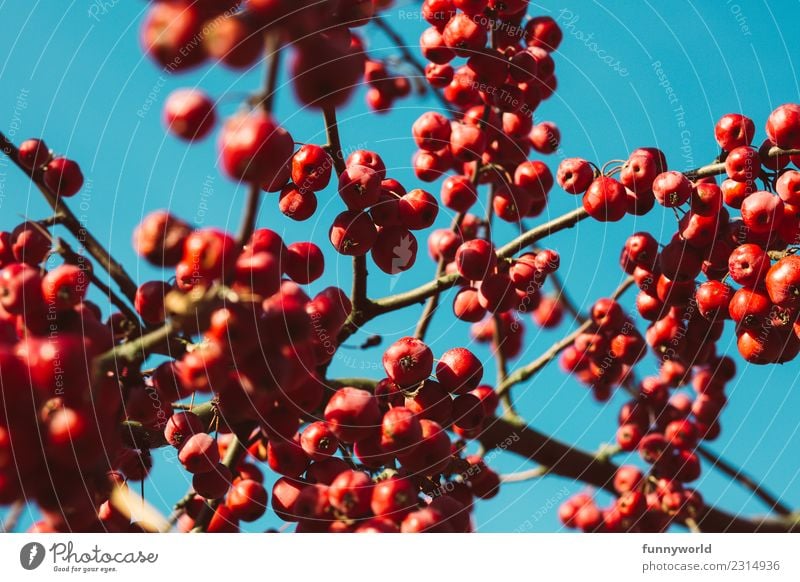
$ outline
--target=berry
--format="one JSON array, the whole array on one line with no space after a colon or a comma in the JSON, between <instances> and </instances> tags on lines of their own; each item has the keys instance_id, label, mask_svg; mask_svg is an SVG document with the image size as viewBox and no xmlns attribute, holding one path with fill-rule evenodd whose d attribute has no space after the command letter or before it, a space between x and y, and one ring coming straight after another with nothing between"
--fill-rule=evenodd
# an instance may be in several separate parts
<instances>
[{"instance_id":1,"label":"berry","mask_svg":"<svg viewBox=\"0 0 800 582\"><path fill-rule=\"evenodd\" d=\"M213 128L216 121L216 115L213 101L203 92L196 89L180 89L171 93L165 102L163 115L164 123L168 130L180 138L188 141L199 140L205 137Z\"/></svg>"},{"instance_id":2,"label":"berry","mask_svg":"<svg viewBox=\"0 0 800 582\"><path fill-rule=\"evenodd\" d=\"M62 197L70 197L76 195L83 185L84 179L78 163L63 157L57 157L49 162L45 168L43 176L44 183L51 192L56 195Z\"/></svg>"},{"instance_id":3,"label":"berry","mask_svg":"<svg viewBox=\"0 0 800 582\"><path fill-rule=\"evenodd\" d=\"M430 376L433 366L433 355L429 347L419 339L411 337L404 337L397 341L384 352L383 363L387 376L401 387L411 386L421 382Z\"/></svg>"}]
</instances>

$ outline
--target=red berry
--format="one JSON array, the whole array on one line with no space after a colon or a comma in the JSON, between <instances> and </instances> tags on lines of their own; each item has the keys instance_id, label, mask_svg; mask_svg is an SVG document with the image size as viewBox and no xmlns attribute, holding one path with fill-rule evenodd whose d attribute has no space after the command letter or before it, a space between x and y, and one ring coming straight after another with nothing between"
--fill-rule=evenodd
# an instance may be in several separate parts
<instances>
[{"instance_id":1,"label":"red berry","mask_svg":"<svg viewBox=\"0 0 800 582\"><path fill-rule=\"evenodd\" d=\"M590 216L601 222L613 222L621 220L626 215L627 196L625 188L620 182L611 178L601 176L593 181L583 196L583 206Z\"/></svg>"},{"instance_id":2,"label":"red berry","mask_svg":"<svg viewBox=\"0 0 800 582\"><path fill-rule=\"evenodd\" d=\"M363 212L348 210L338 215L334 220L329 233L329 237L334 247L340 254L352 256L363 256L371 249L377 237L377 230L369 215Z\"/></svg>"},{"instance_id":3,"label":"red berry","mask_svg":"<svg viewBox=\"0 0 800 582\"><path fill-rule=\"evenodd\" d=\"M282 189L279 199L279 208L284 215L296 221L304 221L310 218L315 213L318 204L316 195L313 190L308 189L304 191L299 188L293 183L290 183Z\"/></svg>"},{"instance_id":4,"label":"red berry","mask_svg":"<svg viewBox=\"0 0 800 582\"><path fill-rule=\"evenodd\" d=\"M653 182L652 189L657 202L663 206L668 207L673 207L680 206L690 199L692 192L692 184L684 175L679 172L673 171L668 171L657 175Z\"/></svg>"},{"instance_id":5,"label":"red berry","mask_svg":"<svg viewBox=\"0 0 800 582\"><path fill-rule=\"evenodd\" d=\"M328 497L331 505L346 518L355 519L366 517L370 512L374 485L369 476L365 472L347 470L338 475L331 484L328 491Z\"/></svg>"},{"instance_id":6,"label":"red berry","mask_svg":"<svg viewBox=\"0 0 800 582\"><path fill-rule=\"evenodd\" d=\"M25 168L32 171L48 163L51 158L50 150L43 140L37 139L29 139L22 142L18 149L18 159L20 164Z\"/></svg>"},{"instance_id":7,"label":"red berry","mask_svg":"<svg viewBox=\"0 0 800 582\"><path fill-rule=\"evenodd\" d=\"M42 291L44 299L50 308L59 311L70 310L82 302L86 295L89 285L89 276L82 269L74 265L64 264L49 272L42 280Z\"/></svg>"},{"instance_id":8,"label":"red berry","mask_svg":"<svg viewBox=\"0 0 800 582\"><path fill-rule=\"evenodd\" d=\"M399 201L398 206L400 220L403 225L410 230L419 230L427 228L433 224L438 214L438 204L433 196L424 190L419 189L415 189L402 196Z\"/></svg>"},{"instance_id":9,"label":"red berry","mask_svg":"<svg viewBox=\"0 0 800 582\"><path fill-rule=\"evenodd\" d=\"M766 275L766 288L771 301L776 305L781 307L792 308L800 307L800 257L792 254L781 259L770 268Z\"/></svg>"},{"instance_id":10,"label":"red berry","mask_svg":"<svg viewBox=\"0 0 800 582\"><path fill-rule=\"evenodd\" d=\"M587 160L579 158L569 158L562 161L559 165L556 178L559 185L562 189L571 194L581 194L585 192L591 184L594 179L594 170Z\"/></svg>"},{"instance_id":11,"label":"red berry","mask_svg":"<svg viewBox=\"0 0 800 582\"><path fill-rule=\"evenodd\" d=\"M166 282L160 281L151 281L143 284L137 289L134 302L134 307L145 323L152 325L156 325L164 322L166 318L165 305L165 299L168 292L172 289L172 285Z\"/></svg>"},{"instance_id":12,"label":"red berry","mask_svg":"<svg viewBox=\"0 0 800 582\"><path fill-rule=\"evenodd\" d=\"M63 197L70 197L75 195L82 187L84 180L81 170L77 163L64 157L59 157L50 161L45 168L43 176L44 183L53 194Z\"/></svg>"},{"instance_id":13,"label":"red berry","mask_svg":"<svg viewBox=\"0 0 800 582\"><path fill-rule=\"evenodd\" d=\"M376 484L373 489L370 505L372 512L379 517L386 517L399 523L407 515L417 507L418 497L417 489L410 480L402 477L392 477Z\"/></svg>"},{"instance_id":14,"label":"red berry","mask_svg":"<svg viewBox=\"0 0 800 582\"><path fill-rule=\"evenodd\" d=\"M406 271L414 265L418 250L418 244L416 239L410 231L400 225L384 227L380 229L371 251L371 255L376 265L385 273L393 275Z\"/></svg>"},{"instance_id":15,"label":"red berry","mask_svg":"<svg viewBox=\"0 0 800 582\"><path fill-rule=\"evenodd\" d=\"M289 165L293 152L293 139L271 116L261 112L237 114L227 120L220 134L219 145L221 163L226 173L233 179L267 185L270 191L280 190L288 182L290 170Z\"/></svg>"},{"instance_id":16,"label":"red berry","mask_svg":"<svg viewBox=\"0 0 800 582\"><path fill-rule=\"evenodd\" d=\"M292 180L301 192L309 190L315 192L321 191L329 184L333 166L333 161L326 151L321 147L313 144L304 144L292 158Z\"/></svg>"},{"instance_id":17,"label":"red berry","mask_svg":"<svg viewBox=\"0 0 800 582\"><path fill-rule=\"evenodd\" d=\"M220 459L217 443L208 433L199 433L191 436L184 444L180 450L178 458L182 465L191 473L197 474L207 472L214 470Z\"/></svg>"},{"instance_id":18,"label":"red berry","mask_svg":"<svg viewBox=\"0 0 800 582\"><path fill-rule=\"evenodd\" d=\"M770 115L766 124L766 132L770 140L783 149L795 149L800 148L800 105L796 104L784 104L775 109Z\"/></svg>"},{"instance_id":19,"label":"red berry","mask_svg":"<svg viewBox=\"0 0 800 582\"><path fill-rule=\"evenodd\" d=\"M350 210L364 210L378 203L381 191L381 179L376 171L370 167L354 164L348 166L340 176L338 190L341 197Z\"/></svg>"},{"instance_id":20,"label":"red berry","mask_svg":"<svg viewBox=\"0 0 800 582\"><path fill-rule=\"evenodd\" d=\"M402 406L392 408L384 414L381 427L381 446L385 451L394 455L403 454L408 454L418 445L422 438L422 427L418 418L411 410Z\"/></svg>"},{"instance_id":21,"label":"red berry","mask_svg":"<svg viewBox=\"0 0 800 582\"><path fill-rule=\"evenodd\" d=\"M333 433L342 441L352 443L368 435L373 428L380 424L381 415L377 400L369 392L351 387L345 387L336 391L329 401L325 409L324 418Z\"/></svg>"},{"instance_id":22,"label":"red berry","mask_svg":"<svg viewBox=\"0 0 800 582\"><path fill-rule=\"evenodd\" d=\"M430 376L433 366L433 355L429 347L419 339L412 337L404 337L397 341L384 352L383 359L383 364L387 374L393 381L402 387L411 386L421 382Z\"/></svg>"},{"instance_id":23,"label":"red berry","mask_svg":"<svg viewBox=\"0 0 800 582\"><path fill-rule=\"evenodd\" d=\"M456 267L460 275L466 279L472 281L479 281L483 280L492 274L497 264L497 257L493 245L489 242L483 239L476 239L465 242L459 246L455 256Z\"/></svg>"},{"instance_id":24,"label":"red berry","mask_svg":"<svg viewBox=\"0 0 800 582\"><path fill-rule=\"evenodd\" d=\"M283 265L284 271L292 280L299 284L308 284L320 278L324 271L324 258L322 252L316 244L309 242L299 242L290 244L287 248L286 259Z\"/></svg>"},{"instance_id":25,"label":"red berry","mask_svg":"<svg viewBox=\"0 0 800 582\"><path fill-rule=\"evenodd\" d=\"M731 113L723 116L719 119L715 127L715 137L717 142L722 149L729 152L738 147L750 145L755 133L755 126L752 120L740 114Z\"/></svg>"},{"instance_id":26,"label":"red berry","mask_svg":"<svg viewBox=\"0 0 800 582\"><path fill-rule=\"evenodd\" d=\"M195 89L179 89L171 93L165 102L163 116L165 124L168 130L180 138L189 141L202 139L213 129L216 119L213 101L202 91Z\"/></svg>"},{"instance_id":27,"label":"red berry","mask_svg":"<svg viewBox=\"0 0 800 582\"><path fill-rule=\"evenodd\" d=\"M483 375L483 367L479 359L470 351L465 348L454 348L443 353L436 366L436 377L442 387L449 392L456 394L464 394L477 388Z\"/></svg>"}]
</instances>

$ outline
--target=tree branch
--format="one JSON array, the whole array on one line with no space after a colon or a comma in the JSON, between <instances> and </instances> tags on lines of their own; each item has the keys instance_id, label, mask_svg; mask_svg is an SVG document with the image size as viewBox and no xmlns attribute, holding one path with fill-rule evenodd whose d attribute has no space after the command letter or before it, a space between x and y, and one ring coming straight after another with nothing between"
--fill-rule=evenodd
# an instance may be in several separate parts
<instances>
[{"instance_id":1,"label":"tree branch","mask_svg":"<svg viewBox=\"0 0 800 582\"><path fill-rule=\"evenodd\" d=\"M17 147L0 131L0 150L20 169L28 176L42 193L55 214L61 216L61 222L89 253L109 274L129 301L133 303L137 287L122 265L111 255L83 225L66 204L47 188L42 180L42 169L29 170L20 164Z\"/></svg>"},{"instance_id":2,"label":"tree branch","mask_svg":"<svg viewBox=\"0 0 800 582\"><path fill-rule=\"evenodd\" d=\"M495 418L488 422L479 439L486 449L502 449L531 460L548 467L548 472L587 483L614 493L613 482L618 466L613 463L554 439L520 423L505 419ZM740 533L773 532L777 533L800 532L800 516L778 519L757 517L749 518L709 507L701 510L694 519L704 532L735 532Z\"/></svg>"}]
</instances>

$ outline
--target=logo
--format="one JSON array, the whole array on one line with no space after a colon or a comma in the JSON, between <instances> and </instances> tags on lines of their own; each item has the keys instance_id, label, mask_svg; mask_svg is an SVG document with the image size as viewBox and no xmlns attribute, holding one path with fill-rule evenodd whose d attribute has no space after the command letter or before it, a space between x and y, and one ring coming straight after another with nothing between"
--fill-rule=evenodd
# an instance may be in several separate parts
<instances>
[{"instance_id":1,"label":"logo","mask_svg":"<svg viewBox=\"0 0 800 582\"><path fill-rule=\"evenodd\" d=\"M42 563L45 557L46 553L44 546L42 544L35 542L30 542L23 546L20 552L20 562L23 568L27 570L33 570L39 567Z\"/></svg>"}]
</instances>

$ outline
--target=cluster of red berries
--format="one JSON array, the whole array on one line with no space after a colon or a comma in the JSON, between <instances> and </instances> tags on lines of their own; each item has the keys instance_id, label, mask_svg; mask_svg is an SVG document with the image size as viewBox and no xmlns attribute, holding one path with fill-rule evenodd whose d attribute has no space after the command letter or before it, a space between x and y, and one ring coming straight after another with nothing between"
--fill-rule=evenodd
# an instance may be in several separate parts
<instances>
[{"instance_id":1,"label":"cluster of red berries","mask_svg":"<svg viewBox=\"0 0 800 582\"><path fill-rule=\"evenodd\" d=\"M432 25L421 35L420 44L424 56L430 61L426 68L426 78L431 86L443 89L443 97L459 112L453 121L434 111L423 114L413 125L413 133L418 150L413 160L416 177L424 181L435 181L451 170L457 172L443 184L441 196L445 206L458 212L466 212L476 201L478 183L492 183L498 188L493 200L494 212L502 219L514 222L526 216L536 216L543 211L553 180L548 168L540 161L526 161L531 148L545 154L554 152L560 144L559 130L551 121L533 125L533 113L541 101L551 96L555 88L554 62L550 54L560 43L562 34L554 20L548 17L532 18L522 25L528 3L482 1L426 0L423 4L423 16ZM467 62L455 70L451 63L456 58L465 58ZM490 28L493 32L493 47L486 47ZM480 162L481 174L474 177L474 162Z\"/></svg>"},{"instance_id":2,"label":"cluster of red berries","mask_svg":"<svg viewBox=\"0 0 800 582\"><path fill-rule=\"evenodd\" d=\"M18 152L18 159L20 164L29 171L36 174L40 172L42 180L51 193L60 197L71 197L78 193L83 185L84 178L79 165L74 161L62 156L54 156L44 141L37 139L30 139L21 143Z\"/></svg>"},{"instance_id":3,"label":"cluster of red berries","mask_svg":"<svg viewBox=\"0 0 800 582\"><path fill-rule=\"evenodd\" d=\"M658 533L666 531L672 522L682 522L688 519L696 519L701 513L704 507L704 502L700 493L693 489L686 487L679 481L667 479L649 478L633 465L624 465L619 468L614 478L613 486L618 496L608 508L600 508L590 494L580 493L573 496L559 507L559 517L562 523L568 527L580 529L585 532L606 533L638 532L643 533Z\"/></svg>"},{"instance_id":4,"label":"cluster of red berries","mask_svg":"<svg viewBox=\"0 0 800 582\"><path fill-rule=\"evenodd\" d=\"M124 446L119 433L123 392L115 380L93 376L92 360L113 346L115 340L113 327L102 321L100 308L84 299L90 283L91 264L78 260L45 269L52 249L48 232L37 223L25 222L10 232L0 232L0 381L3 391L0 419L0 504L10 504L21 499L36 500L44 519L38 528L43 531L91 530L100 527L97 510L107 499L117 478L111 473L118 470L138 474L142 463ZM131 386L127 396L129 402L138 398L141 387Z\"/></svg>"},{"instance_id":5,"label":"cluster of red berries","mask_svg":"<svg viewBox=\"0 0 800 582\"><path fill-rule=\"evenodd\" d=\"M449 231L441 231L439 251L448 262L448 270L452 269L459 274L462 280L460 288L453 300L454 316L463 321L473 322L472 337L479 342L491 342L495 338L496 314L502 327L501 332L502 342L500 348L508 359L517 356L522 348L524 327L515 313L530 313L534 323L544 328L552 328L559 324L563 316L563 307L557 297L542 294L541 289L548 275L556 272L560 264L560 257L556 251L547 249L536 252L528 252L510 260L499 260L491 242L481 238L469 239L454 248L452 241L459 242Z\"/></svg>"},{"instance_id":6,"label":"cluster of red berries","mask_svg":"<svg viewBox=\"0 0 800 582\"><path fill-rule=\"evenodd\" d=\"M293 47L292 78L296 94L303 103L316 107L341 105L346 101L364 74L365 58L361 41L351 29L365 25L378 10L388 7L389 3L370 0L340 0L321 2L310 0L160 0L151 2L140 32L141 42L145 52L169 73L185 72L212 59L234 69L246 69L254 65L264 52L263 33L274 34Z\"/></svg>"},{"instance_id":7,"label":"cluster of red berries","mask_svg":"<svg viewBox=\"0 0 800 582\"><path fill-rule=\"evenodd\" d=\"M620 260L623 270L632 275L640 291L636 301L637 312L650 323L643 339L616 302L598 301L591 312L595 326L613 319L612 334L624 329L623 335L584 333L562 355L561 364L607 399L607 382L630 385L629 366L642 357L645 341L659 358L659 375L646 378L636 386L636 398L621 407L617 442L622 451L638 451L650 468L646 475L633 466L622 467L614 484L619 496L610 508L599 509L589 495L579 494L563 504L560 514L564 524L588 531L664 531L672 521L694 518L704 505L698 493L684 485L699 478L702 469L696 448L700 440L714 440L721 432L719 417L726 403L725 384L735 376L735 363L727 356L718 357L716 347L727 318L734 321L739 353L751 364L783 363L794 359L800 351L800 260L796 254L800 225L800 172L787 166L800 163L800 156L777 153L773 148L791 151L800 147L800 106L788 103L773 111L766 124L767 138L757 150L750 145L755 135L755 122L740 114L725 114L714 128L726 177L720 188L711 176L692 180L681 172L667 171L664 156L652 148L637 149L619 170L619 180L598 174L586 160L566 159L559 169L557 180L568 193L584 193L584 208L597 220L618 220L627 212L637 214L657 203L672 209L688 205L671 240L663 247L647 232L636 233L627 239ZM690 384L696 393L671 392ZM740 218L732 218L729 209L740 210ZM697 284L701 272L708 280Z\"/></svg>"},{"instance_id":8,"label":"cluster of red berries","mask_svg":"<svg viewBox=\"0 0 800 582\"><path fill-rule=\"evenodd\" d=\"M563 370L573 374L583 383L591 387L594 397L599 401L604 402L610 398L613 388L627 380L633 366L646 355L646 346L644 338L616 300L602 297L593 304L590 314L592 325L590 329L578 335L572 345L566 348L560 356L560 365Z\"/></svg>"}]
</instances>

